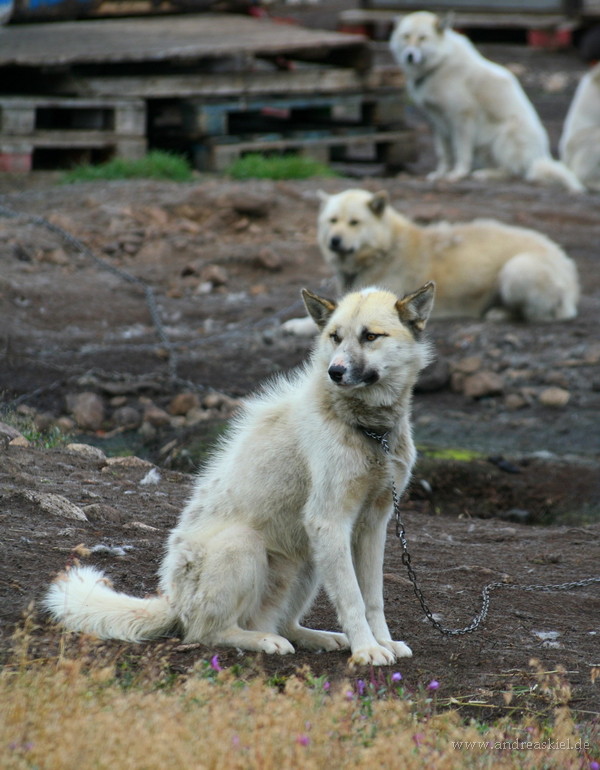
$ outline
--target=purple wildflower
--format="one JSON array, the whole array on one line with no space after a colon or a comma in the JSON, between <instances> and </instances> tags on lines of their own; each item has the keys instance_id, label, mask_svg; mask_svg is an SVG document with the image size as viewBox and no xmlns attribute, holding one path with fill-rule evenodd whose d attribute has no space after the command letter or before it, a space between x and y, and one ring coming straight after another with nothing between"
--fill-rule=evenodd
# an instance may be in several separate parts
<instances>
[{"instance_id":1,"label":"purple wildflower","mask_svg":"<svg viewBox=\"0 0 600 770\"><path fill-rule=\"evenodd\" d=\"M310 739L308 735L304 734L299 734L296 739L296 743L303 746L308 746L310 742Z\"/></svg>"},{"instance_id":2,"label":"purple wildflower","mask_svg":"<svg viewBox=\"0 0 600 770\"><path fill-rule=\"evenodd\" d=\"M394 682L398 682L402 680L403 678L401 673L399 672L394 672L391 677L391 681Z\"/></svg>"},{"instance_id":3,"label":"purple wildflower","mask_svg":"<svg viewBox=\"0 0 600 770\"><path fill-rule=\"evenodd\" d=\"M356 684L357 688L358 695L361 696L364 694L366 687L364 680L359 679Z\"/></svg>"},{"instance_id":4,"label":"purple wildflower","mask_svg":"<svg viewBox=\"0 0 600 770\"><path fill-rule=\"evenodd\" d=\"M323 690L327 692L328 691L329 691L331 686L329 681L325 681L323 684Z\"/></svg>"},{"instance_id":5,"label":"purple wildflower","mask_svg":"<svg viewBox=\"0 0 600 770\"><path fill-rule=\"evenodd\" d=\"M600 763L599 763L596 761L591 761L589 765L589 770L600 770Z\"/></svg>"},{"instance_id":6,"label":"purple wildflower","mask_svg":"<svg viewBox=\"0 0 600 770\"><path fill-rule=\"evenodd\" d=\"M418 748L419 747L420 747L424 740L425 736L421 733L416 733L418 734L413 735L413 740Z\"/></svg>"},{"instance_id":7,"label":"purple wildflower","mask_svg":"<svg viewBox=\"0 0 600 770\"><path fill-rule=\"evenodd\" d=\"M428 685L426 689L429 691L436 691L440 688L440 683L436 680L434 678Z\"/></svg>"},{"instance_id":8,"label":"purple wildflower","mask_svg":"<svg viewBox=\"0 0 600 770\"><path fill-rule=\"evenodd\" d=\"M211 660L210 667L215 671L219 672L223 670L219 662L219 658L218 655L214 655Z\"/></svg>"}]
</instances>

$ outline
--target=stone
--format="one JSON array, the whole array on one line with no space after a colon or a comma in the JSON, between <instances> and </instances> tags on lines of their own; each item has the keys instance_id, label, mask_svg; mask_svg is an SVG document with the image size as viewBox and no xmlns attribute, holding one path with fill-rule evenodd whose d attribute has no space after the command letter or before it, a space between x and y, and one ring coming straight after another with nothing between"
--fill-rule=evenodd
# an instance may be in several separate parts
<instances>
[{"instance_id":1,"label":"stone","mask_svg":"<svg viewBox=\"0 0 600 770\"><path fill-rule=\"evenodd\" d=\"M28 490L21 493L26 499L35 504L46 513L57 517L82 521L87 521L87 517L82 509L78 506L72 503L64 497L60 495L52 493L40 493L33 490Z\"/></svg>"},{"instance_id":2,"label":"stone","mask_svg":"<svg viewBox=\"0 0 600 770\"><path fill-rule=\"evenodd\" d=\"M103 399L97 394L93 392L82 392L67 395L67 408L71 413L78 427L84 430L90 430L95 431L101 428L104 420L105 412Z\"/></svg>"},{"instance_id":3,"label":"stone","mask_svg":"<svg viewBox=\"0 0 600 770\"><path fill-rule=\"evenodd\" d=\"M0 436L4 436L9 441L21 436L22 435L20 431L12 426L0 421Z\"/></svg>"},{"instance_id":4,"label":"stone","mask_svg":"<svg viewBox=\"0 0 600 770\"><path fill-rule=\"evenodd\" d=\"M172 415L187 415L191 410L196 409L200 406L200 400L198 395L194 392L184 392L176 395L171 401L166 410Z\"/></svg>"},{"instance_id":5,"label":"stone","mask_svg":"<svg viewBox=\"0 0 600 770\"><path fill-rule=\"evenodd\" d=\"M201 283L209 283L215 286L222 286L227 284L229 279L227 271L221 266L213 264L210 264L201 269L200 278Z\"/></svg>"},{"instance_id":6,"label":"stone","mask_svg":"<svg viewBox=\"0 0 600 770\"><path fill-rule=\"evenodd\" d=\"M134 407L127 404L116 409L113 413L112 418L115 426L123 428L138 428L140 425L142 420L140 412Z\"/></svg>"},{"instance_id":7,"label":"stone","mask_svg":"<svg viewBox=\"0 0 600 770\"><path fill-rule=\"evenodd\" d=\"M516 411L525 407L528 406L528 402L526 398L522 395L518 393L510 393L506 395L504 402L505 407L510 411Z\"/></svg>"},{"instance_id":8,"label":"stone","mask_svg":"<svg viewBox=\"0 0 600 770\"><path fill-rule=\"evenodd\" d=\"M472 374L480 370L483 363L481 358L477 356L470 356L454 362L453 365L453 369L464 374Z\"/></svg>"},{"instance_id":9,"label":"stone","mask_svg":"<svg viewBox=\"0 0 600 770\"><path fill-rule=\"evenodd\" d=\"M94 503L85 506L83 510L89 521L93 523L99 522L122 523L123 521L123 514L116 508L107 504L101 503Z\"/></svg>"},{"instance_id":10,"label":"stone","mask_svg":"<svg viewBox=\"0 0 600 770\"><path fill-rule=\"evenodd\" d=\"M67 451L74 452L81 455L84 455L104 465L107 459L105 453L99 448L88 444L80 443L69 443L65 448Z\"/></svg>"},{"instance_id":11,"label":"stone","mask_svg":"<svg viewBox=\"0 0 600 770\"><path fill-rule=\"evenodd\" d=\"M159 427L167 425L170 423L170 415L163 409L153 403L149 403L144 410L144 421L155 427Z\"/></svg>"},{"instance_id":12,"label":"stone","mask_svg":"<svg viewBox=\"0 0 600 770\"><path fill-rule=\"evenodd\" d=\"M555 408L562 408L566 406L570 399L570 392L560 387L551 387L543 390L539 395L538 400L544 406Z\"/></svg>"},{"instance_id":13,"label":"stone","mask_svg":"<svg viewBox=\"0 0 600 770\"><path fill-rule=\"evenodd\" d=\"M11 447L29 447L31 444L29 440L25 437L23 435L19 435L9 441L8 445Z\"/></svg>"},{"instance_id":14,"label":"stone","mask_svg":"<svg viewBox=\"0 0 600 770\"><path fill-rule=\"evenodd\" d=\"M496 373L486 370L482 370L466 377L463 384L463 394L469 398L477 399L501 394L504 389L504 383L502 378Z\"/></svg>"}]
</instances>

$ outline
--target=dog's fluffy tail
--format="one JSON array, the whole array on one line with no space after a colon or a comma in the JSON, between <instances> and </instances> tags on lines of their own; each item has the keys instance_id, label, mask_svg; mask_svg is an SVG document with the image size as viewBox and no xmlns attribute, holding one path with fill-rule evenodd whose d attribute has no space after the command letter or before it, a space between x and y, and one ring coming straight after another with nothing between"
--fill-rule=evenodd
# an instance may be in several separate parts
<instances>
[{"instance_id":1,"label":"dog's fluffy tail","mask_svg":"<svg viewBox=\"0 0 600 770\"><path fill-rule=\"evenodd\" d=\"M137 642L158 637L168 632L174 626L175 618L167 598L163 596L141 599L115 591L103 573L88 565L70 569L60 574L50 588L43 602L44 606L56 620L61 622L70 630L87 633L106 639L110 638L133 642Z\"/></svg>"},{"instance_id":2,"label":"dog's fluffy tail","mask_svg":"<svg viewBox=\"0 0 600 770\"><path fill-rule=\"evenodd\" d=\"M574 173L564 164L560 161L555 160L549 157L540 157L531 164L526 177L528 181L537 182L545 184L560 184L569 191L578 193L585 192L586 189Z\"/></svg>"}]
</instances>

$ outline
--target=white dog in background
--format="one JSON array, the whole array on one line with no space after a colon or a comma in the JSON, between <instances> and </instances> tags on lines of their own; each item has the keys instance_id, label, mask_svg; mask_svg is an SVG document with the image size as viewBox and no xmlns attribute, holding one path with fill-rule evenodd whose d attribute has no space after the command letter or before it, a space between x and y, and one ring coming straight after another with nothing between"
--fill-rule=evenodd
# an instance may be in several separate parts
<instances>
[{"instance_id":1,"label":"white dog in background","mask_svg":"<svg viewBox=\"0 0 600 770\"><path fill-rule=\"evenodd\" d=\"M432 126L438 163L430 178L457 181L471 174L477 166L482 167L477 176L485 178L511 175L542 183L559 183L571 192L581 192L584 188L573 172L551 157L548 136L535 110L515 76L506 68L484 58L466 37L448 28L437 15L427 12L416 12L399 19L390 41L391 51L405 75L410 96L424 112Z\"/></svg>"},{"instance_id":2,"label":"white dog in background","mask_svg":"<svg viewBox=\"0 0 600 770\"><path fill-rule=\"evenodd\" d=\"M567 114L559 146L561 160L570 168L587 188L596 191L600 191L600 63L583 76L577 88Z\"/></svg>"}]
</instances>

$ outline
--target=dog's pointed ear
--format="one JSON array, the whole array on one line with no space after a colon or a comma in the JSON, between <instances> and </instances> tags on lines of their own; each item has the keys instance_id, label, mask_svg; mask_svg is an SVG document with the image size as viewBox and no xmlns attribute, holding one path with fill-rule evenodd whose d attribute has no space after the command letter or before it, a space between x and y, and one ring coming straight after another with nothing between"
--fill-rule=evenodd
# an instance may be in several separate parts
<instances>
[{"instance_id":1,"label":"dog's pointed ear","mask_svg":"<svg viewBox=\"0 0 600 770\"><path fill-rule=\"evenodd\" d=\"M383 190L373 194L373 195L368 204L369 207L375 216L381 217L385 209L389 202L389 197L387 191Z\"/></svg>"},{"instance_id":2,"label":"dog's pointed ear","mask_svg":"<svg viewBox=\"0 0 600 770\"><path fill-rule=\"evenodd\" d=\"M412 330L415 337L418 337L424 330L433 306L435 291L435 285L431 280L414 293L408 295L397 301L396 307L400 320Z\"/></svg>"},{"instance_id":3,"label":"dog's pointed ear","mask_svg":"<svg viewBox=\"0 0 600 770\"><path fill-rule=\"evenodd\" d=\"M441 17L437 17L436 30L439 34L443 34L445 30L453 28L454 20L454 12L450 10Z\"/></svg>"},{"instance_id":4,"label":"dog's pointed ear","mask_svg":"<svg viewBox=\"0 0 600 770\"><path fill-rule=\"evenodd\" d=\"M337 306L336 302L327 298L322 297L306 289L302 289L302 298L309 314L320 329L323 329Z\"/></svg>"}]
</instances>

